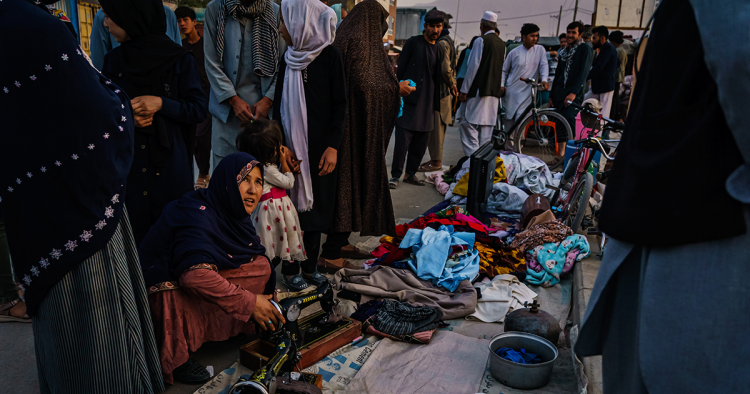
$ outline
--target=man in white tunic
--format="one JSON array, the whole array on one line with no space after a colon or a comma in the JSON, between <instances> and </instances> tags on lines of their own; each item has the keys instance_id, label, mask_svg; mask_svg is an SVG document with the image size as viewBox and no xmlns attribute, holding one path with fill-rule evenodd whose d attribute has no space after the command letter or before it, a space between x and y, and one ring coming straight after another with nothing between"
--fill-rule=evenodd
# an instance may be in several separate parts
<instances>
[{"instance_id":1,"label":"man in white tunic","mask_svg":"<svg viewBox=\"0 0 750 394\"><path fill-rule=\"evenodd\" d=\"M476 40L469 58L467 72L461 90L459 100L464 103L465 111L460 123L461 137L464 153L467 157L491 139L493 129L497 122L497 114L500 98L502 94L502 69L505 56L505 44L495 33L497 16L494 12L486 11L480 24L481 37Z\"/></svg>"},{"instance_id":2,"label":"man in white tunic","mask_svg":"<svg viewBox=\"0 0 750 394\"><path fill-rule=\"evenodd\" d=\"M504 130L509 130L516 122L521 121L520 117L531 102L532 98L532 86L523 81L532 77L542 83L544 90L548 90L549 86L547 82L549 71L546 54L544 47L536 44L539 38L539 27L534 24L524 24L521 30L522 40L522 45L510 51L503 66L502 77L503 95L503 103L505 110L505 115L503 119Z\"/></svg>"}]
</instances>

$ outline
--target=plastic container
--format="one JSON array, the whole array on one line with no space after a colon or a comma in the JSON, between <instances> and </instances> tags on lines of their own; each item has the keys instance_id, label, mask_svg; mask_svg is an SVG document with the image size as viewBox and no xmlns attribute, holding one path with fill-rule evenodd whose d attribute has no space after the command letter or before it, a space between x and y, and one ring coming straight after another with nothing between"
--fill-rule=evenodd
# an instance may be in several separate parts
<instances>
[{"instance_id":1,"label":"plastic container","mask_svg":"<svg viewBox=\"0 0 750 394\"><path fill-rule=\"evenodd\" d=\"M570 159L576 150L576 145L572 141L568 141L566 145L565 151L564 164L563 168L567 168L568 163ZM601 152L595 150L594 157L592 162L600 163L601 157ZM596 170L592 175L596 176Z\"/></svg>"},{"instance_id":2,"label":"plastic container","mask_svg":"<svg viewBox=\"0 0 750 394\"><path fill-rule=\"evenodd\" d=\"M550 380L554 363L559 354L555 345L543 338L532 334L521 332L505 332L492 339L489 344L490 358L490 371L493 378L502 384L515 389L530 390L546 386ZM544 362L537 364L520 364L502 358L494 352L501 347L507 347L515 349L523 348L528 352L538 354Z\"/></svg>"}]
</instances>

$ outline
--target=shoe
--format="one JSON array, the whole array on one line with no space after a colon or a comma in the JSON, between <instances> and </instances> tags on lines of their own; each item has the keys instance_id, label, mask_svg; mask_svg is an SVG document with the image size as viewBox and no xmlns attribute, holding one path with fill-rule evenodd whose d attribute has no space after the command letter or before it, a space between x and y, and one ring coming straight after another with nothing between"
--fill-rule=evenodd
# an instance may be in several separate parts
<instances>
[{"instance_id":1,"label":"shoe","mask_svg":"<svg viewBox=\"0 0 750 394\"><path fill-rule=\"evenodd\" d=\"M325 276L320 273L316 271L310 274L304 273L303 274L304 279L309 282L316 286L318 286L328 281L328 280Z\"/></svg>"},{"instance_id":2,"label":"shoe","mask_svg":"<svg viewBox=\"0 0 750 394\"><path fill-rule=\"evenodd\" d=\"M18 317L11 315L10 310L22 301L19 299L0 306L0 323L7 322L13 322L30 323L32 320L27 313L22 317Z\"/></svg>"},{"instance_id":3,"label":"shoe","mask_svg":"<svg viewBox=\"0 0 750 394\"><path fill-rule=\"evenodd\" d=\"M343 258L335 259L334 260L321 258L318 259L317 266L318 270L324 272L332 274L343 268L357 269L360 268L352 264L348 261Z\"/></svg>"},{"instance_id":4,"label":"shoe","mask_svg":"<svg viewBox=\"0 0 750 394\"><path fill-rule=\"evenodd\" d=\"M203 366L196 360L190 357L187 362L180 366L173 371L174 380L184 384L193 385L207 383L211 378L209 373L204 366Z\"/></svg>"},{"instance_id":5,"label":"shoe","mask_svg":"<svg viewBox=\"0 0 750 394\"><path fill-rule=\"evenodd\" d=\"M286 275L282 275L282 283L287 286L290 291L294 292L298 292L307 289L309 285L302 277L299 273L291 277L291 279L287 279Z\"/></svg>"},{"instance_id":6,"label":"shoe","mask_svg":"<svg viewBox=\"0 0 750 394\"><path fill-rule=\"evenodd\" d=\"M414 175L408 175L404 177L404 181L405 183L409 183L418 186L424 186L425 182L424 181L419 179Z\"/></svg>"},{"instance_id":7,"label":"shoe","mask_svg":"<svg viewBox=\"0 0 750 394\"><path fill-rule=\"evenodd\" d=\"M346 259L353 259L358 260L365 259L369 259L373 257L370 252L366 252L358 248L353 245L349 244L348 246L342 247L340 253L340 257Z\"/></svg>"},{"instance_id":8,"label":"shoe","mask_svg":"<svg viewBox=\"0 0 750 394\"><path fill-rule=\"evenodd\" d=\"M389 181L389 188L391 189L395 189L398 187L399 183L399 178L391 178Z\"/></svg>"},{"instance_id":9,"label":"shoe","mask_svg":"<svg viewBox=\"0 0 750 394\"><path fill-rule=\"evenodd\" d=\"M442 165L439 165L435 164L431 161L424 163L418 168L418 172L430 172L442 170Z\"/></svg>"}]
</instances>

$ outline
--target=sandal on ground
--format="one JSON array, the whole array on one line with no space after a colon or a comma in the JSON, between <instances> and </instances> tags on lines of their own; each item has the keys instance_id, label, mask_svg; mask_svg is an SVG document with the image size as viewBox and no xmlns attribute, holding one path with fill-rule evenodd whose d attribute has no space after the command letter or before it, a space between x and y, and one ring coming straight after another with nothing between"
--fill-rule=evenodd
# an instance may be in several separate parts
<instances>
[{"instance_id":1,"label":"sandal on ground","mask_svg":"<svg viewBox=\"0 0 750 394\"><path fill-rule=\"evenodd\" d=\"M408 175L404 177L404 182L407 183L419 186L424 186L425 182L424 181L417 178L416 176L412 175L410 176Z\"/></svg>"},{"instance_id":2,"label":"sandal on ground","mask_svg":"<svg viewBox=\"0 0 750 394\"><path fill-rule=\"evenodd\" d=\"M307 289L309 285L302 277L299 273L291 277L291 279L287 279L286 275L282 275L282 283L287 286L288 289L293 292L298 292Z\"/></svg>"},{"instance_id":3,"label":"sandal on ground","mask_svg":"<svg viewBox=\"0 0 750 394\"><path fill-rule=\"evenodd\" d=\"M19 303L22 301L19 299L14 301L13 301L2 306L0 306L0 323L7 322L14 322L29 323L32 321L28 314L26 314L22 317L17 317L10 314L10 310Z\"/></svg>"},{"instance_id":4,"label":"sandal on ground","mask_svg":"<svg viewBox=\"0 0 750 394\"><path fill-rule=\"evenodd\" d=\"M202 384L210 380L211 376L204 366L203 366L196 360L190 357L187 362L176 368L173 372L174 380L184 384L193 385L198 384Z\"/></svg>"},{"instance_id":5,"label":"sandal on ground","mask_svg":"<svg viewBox=\"0 0 750 394\"><path fill-rule=\"evenodd\" d=\"M389 188L391 189L395 189L398 187L399 183L399 178L391 178L389 181Z\"/></svg>"},{"instance_id":6,"label":"sandal on ground","mask_svg":"<svg viewBox=\"0 0 750 394\"><path fill-rule=\"evenodd\" d=\"M430 161L421 165L418 169L419 172L430 172L442 170L442 165L439 166L434 164Z\"/></svg>"},{"instance_id":7,"label":"sandal on ground","mask_svg":"<svg viewBox=\"0 0 750 394\"><path fill-rule=\"evenodd\" d=\"M316 286L318 286L324 283L329 280L326 277L320 273L316 271L317 272L310 273L312 274L303 273L303 278L308 282Z\"/></svg>"}]
</instances>

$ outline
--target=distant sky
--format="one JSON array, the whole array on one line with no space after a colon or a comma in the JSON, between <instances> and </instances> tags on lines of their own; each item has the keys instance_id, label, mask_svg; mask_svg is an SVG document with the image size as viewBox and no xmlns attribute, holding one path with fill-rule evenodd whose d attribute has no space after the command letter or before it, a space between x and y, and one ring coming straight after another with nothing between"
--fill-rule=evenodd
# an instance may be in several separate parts
<instances>
[{"instance_id":1,"label":"distant sky","mask_svg":"<svg viewBox=\"0 0 750 394\"><path fill-rule=\"evenodd\" d=\"M540 27L542 36L557 36L557 16L562 5L563 7L562 17L560 25L560 33L564 32L567 24L573 21L573 10L576 0L431 0L397 0L397 7L410 7L427 8L436 7L440 10L453 15L451 22L453 27L452 36L457 38L457 43L468 43L474 35L479 35L479 23L485 10L489 10L498 13L498 27L501 33L500 37L505 40L511 39L520 34L520 29L524 23L535 23ZM594 0L579 0L577 19L589 25L594 9ZM460 2L460 10L456 9Z\"/></svg>"}]
</instances>

